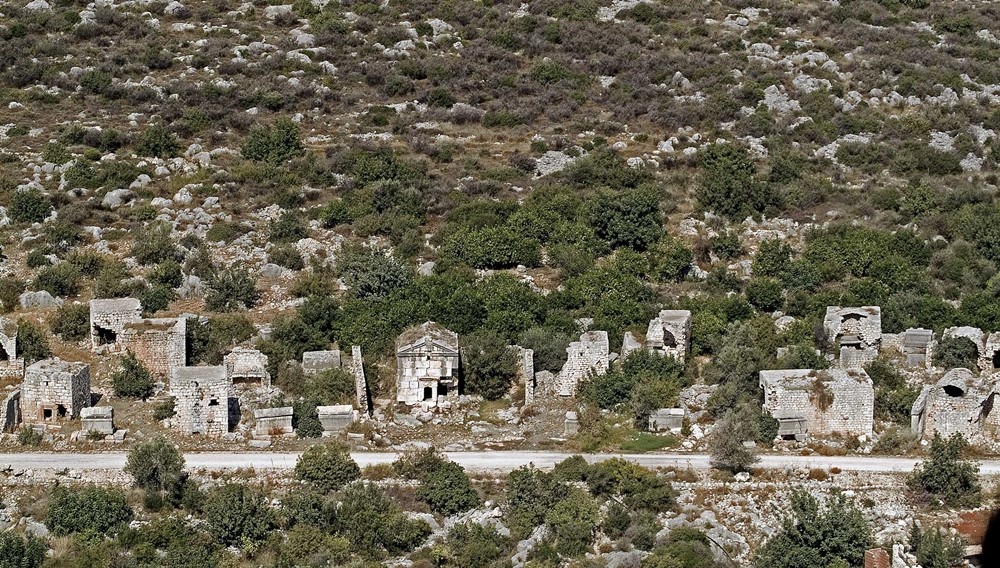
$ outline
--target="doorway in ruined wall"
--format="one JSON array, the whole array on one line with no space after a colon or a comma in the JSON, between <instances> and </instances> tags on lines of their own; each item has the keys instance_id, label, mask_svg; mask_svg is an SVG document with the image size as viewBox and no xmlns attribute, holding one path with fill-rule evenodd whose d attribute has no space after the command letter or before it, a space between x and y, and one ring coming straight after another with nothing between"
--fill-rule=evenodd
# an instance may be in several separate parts
<instances>
[{"instance_id":1,"label":"doorway in ruined wall","mask_svg":"<svg viewBox=\"0 0 1000 568\"><path fill-rule=\"evenodd\" d=\"M430 401L434 400L434 389L428 386L423 388L423 396L422 401Z\"/></svg>"},{"instance_id":2,"label":"doorway in ruined wall","mask_svg":"<svg viewBox=\"0 0 1000 568\"><path fill-rule=\"evenodd\" d=\"M1000 350L994 351L991 359L994 370L1000 370Z\"/></svg>"},{"instance_id":3,"label":"doorway in ruined wall","mask_svg":"<svg viewBox=\"0 0 1000 568\"><path fill-rule=\"evenodd\" d=\"M98 345L102 345L115 344L117 341L117 332L94 324L94 329L98 339Z\"/></svg>"},{"instance_id":4,"label":"doorway in ruined wall","mask_svg":"<svg viewBox=\"0 0 1000 568\"><path fill-rule=\"evenodd\" d=\"M674 335L670 331L664 330L663 339L663 348L677 348L677 341Z\"/></svg>"}]
</instances>

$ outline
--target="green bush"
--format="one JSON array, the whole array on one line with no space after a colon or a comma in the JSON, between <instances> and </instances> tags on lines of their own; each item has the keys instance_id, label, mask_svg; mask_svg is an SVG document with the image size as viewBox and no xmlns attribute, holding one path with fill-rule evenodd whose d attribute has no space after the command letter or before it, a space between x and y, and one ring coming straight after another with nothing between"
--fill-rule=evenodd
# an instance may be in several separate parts
<instances>
[{"instance_id":1,"label":"green bush","mask_svg":"<svg viewBox=\"0 0 1000 568\"><path fill-rule=\"evenodd\" d=\"M651 255L653 266L653 273L660 282L678 281L683 279L691 269L693 258L693 253L691 249L675 237L666 236L657 243L651 251Z\"/></svg>"},{"instance_id":2,"label":"green bush","mask_svg":"<svg viewBox=\"0 0 1000 568\"><path fill-rule=\"evenodd\" d=\"M33 535L22 536L13 532L2 532L0 536L0 568L40 568L45 560L48 547L44 540Z\"/></svg>"},{"instance_id":3,"label":"green bush","mask_svg":"<svg viewBox=\"0 0 1000 568\"><path fill-rule=\"evenodd\" d=\"M32 427L28 425L23 425L18 429L17 438L19 445L35 447L40 446L44 437L41 431L36 430Z\"/></svg>"},{"instance_id":4,"label":"green bush","mask_svg":"<svg viewBox=\"0 0 1000 568\"><path fill-rule=\"evenodd\" d=\"M752 434L756 429L755 425L750 425L739 419L735 413L729 412L717 422L710 438L711 456L712 467L729 471L734 473L738 472L749 471L750 467L759 460L754 450L745 446L744 442L753 439Z\"/></svg>"},{"instance_id":5,"label":"green bush","mask_svg":"<svg viewBox=\"0 0 1000 568\"><path fill-rule=\"evenodd\" d=\"M893 362L884 358L879 358L870 363L865 368L872 380L875 388L875 417L880 419L894 422L903 425L908 425L910 421L910 414L913 403L920 393L920 389L909 386L905 378L898 370Z\"/></svg>"},{"instance_id":6,"label":"green bush","mask_svg":"<svg viewBox=\"0 0 1000 568\"><path fill-rule=\"evenodd\" d=\"M144 400L153 394L154 382L150 372L129 349L121 359L120 367L111 376L111 380L116 396L140 399Z\"/></svg>"},{"instance_id":7,"label":"green bush","mask_svg":"<svg viewBox=\"0 0 1000 568\"><path fill-rule=\"evenodd\" d=\"M244 308L253 308L260 299L261 293L256 288L256 281L246 268L233 265L224 269L212 277L207 284L209 289L206 295L206 306L212 311L233 311Z\"/></svg>"},{"instance_id":8,"label":"green bush","mask_svg":"<svg viewBox=\"0 0 1000 568\"><path fill-rule=\"evenodd\" d=\"M15 191L11 197L8 206L8 213L12 221L16 222L31 223L41 222L47 218L53 209L52 205L48 198L40 191L36 189L30 189L22 191Z\"/></svg>"},{"instance_id":9,"label":"green bush","mask_svg":"<svg viewBox=\"0 0 1000 568\"><path fill-rule=\"evenodd\" d=\"M60 263L42 268L38 273L32 285L34 289L47 291L54 296L63 297L71 297L79 294L79 281L82 276L79 268L67 262Z\"/></svg>"},{"instance_id":10,"label":"green bush","mask_svg":"<svg viewBox=\"0 0 1000 568\"><path fill-rule=\"evenodd\" d=\"M79 341L88 338L90 334L89 309L88 304L77 304L63 303L56 311L50 322L51 331L66 341Z\"/></svg>"},{"instance_id":11,"label":"green bush","mask_svg":"<svg viewBox=\"0 0 1000 568\"><path fill-rule=\"evenodd\" d=\"M948 568L961 565L965 556L965 543L960 535L943 535L941 529L934 527L923 529L913 521L910 529L909 544L910 552L916 557L919 564L922 568Z\"/></svg>"},{"instance_id":12,"label":"green bush","mask_svg":"<svg viewBox=\"0 0 1000 568\"><path fill-rule=\"evenodd\" d=\"M430 448L402 456L392 466L401 475L409 479L420 480L420 485L416 494L434 511L443 515L451 515L467 511L479 505L480 499L463 468Z\"/></svg>"},{"instance_id":13,"label":"green bush","mask_svg":"<svg viewBox=\"0 0 1000 568\"><path fill-rule=\"evenodd\" d=\"M337 267L345 283L350 289L350 294L357 298L386 298L395 291L404 288L409 285L413 278L412 269L403 262L385 251L373 249L351 249L343 252L338 261Z\"/></svg>"},{"instance_id":14,"label":"green bush","mask_svg":"<svg viewBox=\"0 0 1000 568\"><path fill-rule=\"evenodd\" d=\"M498 400L506 396L517 377L514 354L508 346L506 341L494 332L485 331L467 336L464 342L463 352L464 383L469 392L481 395L485 400Z\"/></svg>"},{"instance_id":15,"label":"green bush","mask_svg":"<svg viewBox=\"0 0 1000 568\"><path fill-rule=\"evenodd\" d=\"M70 488L59 486L54 489L48 498L48 508L45 524L57 536L79 533L90 535L106 535L118 532L133 516L133 512L127 503L125 493L119 489L90 486L79 488Z\"/></svg>"},{"instance_id":16,"label":"green bush","mask_svg":"<svg viewBox=\"0 0 1000 568\"><path fill-rule=\"evenodd\" d=\"M268 254L271 263L293 270L301 270L305 268L305 263L302 256L294 246L290 244L284 244L273 247Z\"/></svg>"},{"instance_id":17,"label":"green bush","mask_svg":"<svg viewBox=\"0 0 1000 568\"><path fill-rule=\"evenodd\" d=\"M241 483L227 483L212 490L209 495L205 504L206 519L212 534L222 545L231 546L235 545L245 547L266 540L274 526L274 514L268 505L264 495Z\"/></svg>"},{"instance_id":18,"label":"green bush","mask_svg":"<svg viewBox=\"0 0 1000 568\"><path fill-rule=\"evenodd\" d=\"M588 223L594 230L597 236L605 241L613 248L627 247L640 251L644 251L658 241L663 233L660 203L661 189L654 186L643 186L633 189L624 189L616 191L600 191L586 203L586 214ZM628 181L618 182L627 185Z\"/></svg>"},{"instance_id":19,"label":"green bush","mask_svg":"<svg viewBox=\"0 0 1000 568\"><path fill-rule=\"evenodd\" d=\"M139 263L145 265L158 264L177 257L177 249L171 237L172 227L167 223L155 223L138 232L135 236L130 253Z\"/></svg>"},{"instance_id":20,"label":"green bush","mask_svg":"<svg viewBox=\"0 0 1000 568\"><path fill-rule=\"evenodd\" d=\"M474 268L491 269L513 268L518 265L534 267L541 263L541 250L538 241L525 237L506 227L486 227L479 229L461 229L449 235L442 245L441 252L442 259L449 263L462 263Z\"/></svg>"},{"instance_id":21,"label":"green bush","mask_svg":"<svg viewBox=\"0 0 1000 568\"><path fill-rule=\"evenodd\" d=\"M275 243L287 243L297 241L308 236L308 229L298 216L290 212L285 212L280 218L270 223L269 238L270 242Z\"/></svg>"},{"instance_id":22,"label":"green bush","mask_svg":"<svg viewBox=\"0 0 1000 568\"><path fill-rule=\"evenodd\" d=\"M172 288L178 288L183 282L183 274L180 264L174 259L171 258L161 261L148 275L147 277L151 284Z\"/></svg>"},{"instance_id":23,"label":"green bush","mask_svg":"<svg viewBox=\"0 0 1000 568\"><path fill-rule=\"evenodd\" d=\"M175 135L162 124L159 123L148 126L141 134L136 142L136 153L141 156L161 158L171 158L176 156L180 149L180 145Z\"/></svg>"},{"instance_id":24,"label":"green bush","mask_svg":"<svg viewBox=\"0 0 1000 568\"><path fill-rule=\"evenodd\" d=\"M509 539L498 532L495 527L466 522L454 525L448 533L446 540L446 544L451 551L456 565L465 568L491 568L508 551L510 544Z\"/></svg>"},{"instance_id":25,"label":"green bush","mask_svg":"<svg viewBox=\"0 0 1000 568\"><path fill-rule=\"evenodd\" d=\"M143 489L155 491L162 491L173 487L183 480L183 471L185 460L177 448L160 435L146 442L137 443L129 450L124 471L134 478L136 486Z\"/></svg>"},{"instance_id":26,"label":"green bush","mask_svg":"<svg viewBox=\"0 0 1000 568\"><path fill-rule=\"evenodd\" d=\"M317 406L317 401L313 399L297 401L293 404L293 416L292 421L295 432L299 438L320 438L323 434L323 426L319 420ZM279 372L278 376L282 379L278 384L293 384L298 381L286 379L287 371L298 370L299 367L290 366L282 369L283 372ZM298 379L303 379L305 375L295 372L294 377Z\"/></svg>"},{"instance_id":27,"label":"green bush","mask_svg":"<svg viewBox=\"0 0 1000 568\"><path fill-rule=\"evenodd\" d=\"M801 490L795 490L792 495L791 514L786 518L780 531L773 536L758 550L752 565L759 568L796 568L804 566L860 566L864 564L864 552L875 544L871 529L863 514L842 494L828 498L824 511L816 498Z\"/></svg>"},{"instance_id":28,"label":"green bush","mask_svg":"<svg viewBox=\"0 0 1000 568\"><path fill-rule=\"evenodd\" d=\"M332 492L340 489L345 485L360 477L360 469L355 461L351 458L348 447L339 443L332 442L312 446L305 451L296 462L295 471L295 477L312 485L322 492Z\"/></svg>"},{"instance_id":29,"label":"green bush","mask_svg":"<svg viewBox=\"0 0 1000 568\"><path fill-rule=\"evenodd\" d=\"M304 148L301 142L298 126L291 119L283 118L268 126L257 126L252 129L242 148L242 153L245 158L252 160L279 164L289 159L304 154Z\"/></svg>"},{"instance_id":30,"label":"green bush","mask_svg":"<svg viewBox=\"0 0 1000 568\"><path fill-rule=\"evenodd\" d=\"M47 333L37 324L29 320L21 318L18 322L16 344L17 355L23 358L26 366L32 364L37 361L50 357L52 353Z\"/></svg>"},{"instance_id":31,"label":"green bush","mask_svg":"<svg viewBox=\"0 0 1000 568\"><path fill-rule=\"evenodd\" d=\"M147 317L160 311L167 309L169 305L177 296L176 292L172 288L161 285L157 285L145 289L139 296L140 303L142 307L142 314Z\"/></svg>"},{"instance_id":32,"label":"green bush","mask_svg":"<svg viewBox=\"0 0 1000 568\"><path fill-rule=\"evenodd\" d=\"M915 467L908 480L908 485L920 500L951 507L977 507L981 500L981 488L978 478L978 464L962 458L969 444L960 433L946 439L937 433L932 440L928 458Z\"/></svg>"},{"instance_id":33,"label":"green bush","mask_svg":"<svg viewBox=\"0 0 1000 568\"><path fill-rule=\"evenodd\" d=\"M373 484L356 482L345 487L340 496L340 502L334 525L335 533L347 538L353 551L368 558L381 558L387 555L397 556L411 551L422 543L432 531L425 521L409 519L399 506L388 497L383 489Z\"/></svg>"},{"instance_id":34,"label":"green bush","mask_svg":"<svg viewBox=\"0 0 1000 568\"><path fill-rule=\"evenodd\" d=\"M758 310L762 312L772 312L780 308L783 304L783 299L782 295L783 289L781 282L773 278L762 277L752 279L748 285L745 291L748 302Z\"/></svg>"},{"instance_id":35,"label":"green bush","mask_svg":"<svg viewBox=\"0 0 1000 568\"><path fill-rule=\"evenodd\" d=\"M766 182L757 179L756 168L744 148L736 144L714 144L699 152L699 163L703 171L701 184L696 193L700 206L704 209L737 221L741 220L747 216L760 214L771 208L780 207L780 197Z\"/></svg>"},{"instance_id":36,"label":"green bush","mask_svg":"<svg viewBox=\"0 0 1000 568\"><path fill-rule=\"evenodd\" d=\"M597 529L599 516L599 506L587 493L577 488L570 488L566 496L554 504L545 515L545 522L554 535L556 550L563 555L573 557L583 555L590 547Z\"/></svg>"},{"instance_id":37,"label":"green bush","mask_svg":"<svg viewBox=\"0 0 1000 568\"><path fill-rule=\"evenodd\" d=\"M934 348L932 358L934 365L945 369L964 368L977 372L979 355L978 348L970 339L963 337L948 337L940 340Z\"/></svg>"}]
</instances>

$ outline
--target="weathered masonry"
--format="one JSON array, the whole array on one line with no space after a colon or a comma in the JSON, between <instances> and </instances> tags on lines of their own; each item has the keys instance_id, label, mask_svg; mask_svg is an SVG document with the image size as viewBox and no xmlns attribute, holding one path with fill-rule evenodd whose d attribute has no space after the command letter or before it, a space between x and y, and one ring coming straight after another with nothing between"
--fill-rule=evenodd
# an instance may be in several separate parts
<instances>
[{"instance_id":1,"label":"weathered masonry","mask_svg":"<svg viewBox=\"0 0 1000 568\"><path fill-rule=\"evenodd\" d=\"M175 415L173 422L176 428L188 434L198 434L210 437L220 437L229 431L231 383L227 375L225 366L177 367L171 371L170 382L170 393L175 399Z\"/></svg>"},{"instance_id":2,"label":"weathered masonry","mask_svg":"<svg viewBox=\"0 0 1000 568\"><path fill-rule=\"evenodd\" d=\"M0 317L0 379L15 379L19 380L23 377L24 371L24 362L23 358L19 358L16 351L17 335L17 322L6 318Z\"/></svg>"},{"instance_id":3,"label":"weathered masonry","mask_svg":"<svg viewBox=\"0 0 1000 568\"><path fill-rule=\"evenodd\" d=\"M657 317L650 321L646 336L646 348L653 352L674 357L678 362L683 362L687 353L690 341L691 312L687 310L664 310L659 312Z\"/></svg>"},{"instance_id":4,"label":"weathered masonry","mask_svg":"<svg viewBox=\"0 0 1000 568\"><path fill-rule=\"evenodd\" d=\"M873 434L874 391L872 381L863 369L838 369L820 370L796 369L792 370L768 370L760 372L760 385L764 393L764 408L785 427L783 435L788 436L841 434L858 436ZM794 431L805 427L806 432Z\"/></svg>"},{"instance_id":5,"label":"weathered masonry","mask_svg":"<svg viewBox=\"0 0 1000 568\"><path fill-rule=\"evenodd\" d=\"M341 369L352 374L354 378L355 390L355 402L359 411L365 415L369 414L369 402L368 391L364 368L364 362L360 345L351 347L351 356L344 356L339 349L304 352L302 356L302 366L304 373L312 375L335 369Z\"/></svg>"},{"instance_id":6,"label":"weathered masonry","mask_svg":"<svg viewBox=\"0 0 1000 568\"><path fill-rule=\"evenodd\" d=\"M63 361L57 358L37 361L26 369L21 391L22 419L27 423L42 423L53 420L78 418L82 409L89 406L91 397L90 382L90 367L85 363Z\"/></svg>"},{"instance_id":7,"label":"weathered masonry","mask_svg":"<svg viewBox=\"0 0 1000 568\"><path fill-rule=\"evenodd\" d=\"M953 327L945 329L943 333L943 338L966 338L975 345L978 352L978 368L984 372L992 372L1000 369L1000 332L987 333L978 328L964 326L960 327Z\"/></svg>"},{"instance_id":8,"label":"weathered masonry","mask_svg":"<svg viewBox=\"0 0 1000 568\"><path fill-rule=\"evenodd\" d=\"M224 356L224 365L228 376L233 384L245 384L256 383L266 386L271 386L271 378L267 370L268 357L258 350L244 347L236 347Z\"/></svg>"},{"instance_id":9,"label":"weathered masonry","mask_svg":"<svg viewBox=\"0 0 1000 568\"><path fill-rule=\"evenodd\" d=\"M839 364L842 368L860 368L872 361L878 356L881 345L882 334L881 327L881 311L879 306L848 307L828 306L824 322L824 328L828 342L837 351Z\"/></svg>"},{"instance_id":10,"label":"weathered masonry","mask_svg":"<svg viewBox=\"0 0 1000 568\"><path fill-rule=\"evenodd\" d=\"M948 437L954 434L962 434L970 443L991 447L997 443L1000 426L1000 409L995 408L1000 390L996 380L975 376L969 369L957 368L949 371L933 385L925 386L911 408L911 430L923 439L930 439L936 434Z\"/></svg>"},{"instance_id":11,"label":"weathered masonry","mask_svg":"<svg viewBox=\"0 0 1000 568\"><path fill-rule=\"evenodd\" d=\"M603 374L607 372L610 364L608 334L604 331L589 331L582 334L579 341L570 343L567 348L568 358L555 380L555 392L561 396L575 396L580 381L590 373Z\"/></svg>"},{"instance_id":12,"label":"weathered masonry","mask_svg":"<svg viewBox=\"0 0 1000 568\"><path fill-rule=\"evenodd\" d=\"M265 438L273 436L281 436L293 433L294 431L292 426L293 408L289 407L284 407L257 409L253 411L254 419L254 437L261 438Z\"/></svg>"},{"instance_id":13,"label":"weathered masonry","mask_svg":"<svg viewBox=\"0 0 1000 568\"><path fill-rule=\"evenodd\" d=\"M186 366L186 320L182 318L149 318L131 321L123 325L117 341L118 350L130 350L151 372L165 377L169 375L171 369Z\"/></svg>"},{"instance_id":14,"label":"weathered masonry","mask_svg":"<svg viewBox=\"0 0 1000 568\"><path fill-rule=\"evenodd\" d=\"M126 324L141 319L141 305L138 299L132 298L118 298L114 299L96 299L89 301L90 315L89 320L92 348L96 351L107 345L114 347Z\"/></svg>"},{"instance_id":15,"label":"weathered masonry","mask_svg":"<svg viewBox=\"0 0 1000 568\"><path fill-rule=\"evenodd\" d=\"M410 405L425 404L429 406L445 405L458 400L459 343L457 334L433 322L428 322L409 329L399 336L396 343L397 375L397 401Z\"/></svg>"}]
</instances>

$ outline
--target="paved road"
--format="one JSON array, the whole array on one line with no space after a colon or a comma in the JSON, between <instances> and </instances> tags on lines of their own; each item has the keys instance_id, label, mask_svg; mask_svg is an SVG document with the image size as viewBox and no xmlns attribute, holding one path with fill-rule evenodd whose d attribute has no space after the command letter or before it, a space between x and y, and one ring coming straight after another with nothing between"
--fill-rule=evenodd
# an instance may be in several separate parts
<instances>
[{"instance_id":1,"label":"paved road","mask_svg":"<svg viewBox=\"0 0 1000 568\"><path fill-rule=\"evenodd\" d=\"M904 458L856 456L834 456L764 455L757 466L770 469L826 468L837 467L844 471L890 472L909 472L919 460ZM15 469L120 469L125 465L126 454L122 452L94 453L36 453L0 453L0 466L8 466ZM541 468L547 468L573 454L558 452L495 451L491 452L452 452L447 454L449 458L470 470L479 471L508 471L530 463ZM205 452L184 454L188 467L221 470L243 468L268 469L293 469L299 453L239 452ZM704 469L711 467L707 454L667 453L663 454L592 454L585 456L589 461L598 461L614 457L621 457L648 467L670 467ZM398 455L394 453L359 452L352 455L359 465L364 466L392 462ZM980 461L982 474L1000 474L1000 460Z\"/></svg>"}]
</instances>

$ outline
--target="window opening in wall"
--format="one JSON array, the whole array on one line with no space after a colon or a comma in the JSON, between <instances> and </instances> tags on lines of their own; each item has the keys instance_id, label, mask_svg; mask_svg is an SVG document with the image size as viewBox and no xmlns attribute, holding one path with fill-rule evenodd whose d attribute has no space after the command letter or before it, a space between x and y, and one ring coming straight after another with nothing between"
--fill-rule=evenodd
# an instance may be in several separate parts
<instances>
[{"instance_id":1,"label":"window opening in wall","mask_svg":"<svg viewBox=\"0 0 1000 568\"><path fill-rule=\"evenodd\" d=\"M438 391L439 389L439 397L447 397L448 393L448 386L446 385L440 385Z\"/></svg>"},{"instance_id":2,"label":"window opening in wall","mask_svg":"<svg viewBox=\"0 0 1000 568\"><path fill-rule=\"evenodd\" d=\"M56 413L58 418L65 418L67 414L67 410L65 406L63 405L57 405L57 408Z\"/></svg>"},{"instance_id":3,"label":"window opening in wall","mask_svg":"<svg viewBox=\"0 0 1000 568\"><path fill-rule=\"evenodd\" d=\"M94 326L96 331L99 345L111 344L116 343L117 339L117 334L112 330L104 328L98 326Z\"/></svg>"},{"instance_id":4,"label":"window opening in wall","mask_svg":"<svg viewBox=\"0 0 1000 568\"><path fill-rule=\"evenodd\" d=\"M49 420L52 418L53 412L51 408L47 408L43 409L43 419L45 420Z\"/></svg>"},{"instance_id":5,"label":"window opening in wall","mask_svg":"<svg viewBox=\"0 0 1000 568\"><path fill-rule=\"evenodd\" d=\"M965 394L963 389L957 386L953 385L946 385L942 388L948 396L953 397L961 397Z\"/></svg>"},{"instance_id":6,"label":"window opening in wall","mask_svg":"<svg viewBox=\"0 0 1000 568\"><path fill-rule=\"evenodd\" d=\"M423 400L427 401L432 400L433 396L433 389L430 387L425 387L423 390Z\"/></svg>"},{"instance_id":7,"label":"window opening in wall","mask_svg":"<svg viewBox=\"0 0 1000 568\"><path fill-rule=\"evenodd\" d=\"M219 400L216 398L211 398L209 402L209 406L219 406Z\"/></svg>"},{"instance_id":8,"label":"window opening in wall","mask_svg":"<svg viewBox=\"0 0 1000 568\"><path fill-rule=\"evenodd\" d=\"M668 331L664 331L663 345L666 347L673 348L677 346L677 342L675 337L672 333Z\"/></svg>"}]
</instances>

